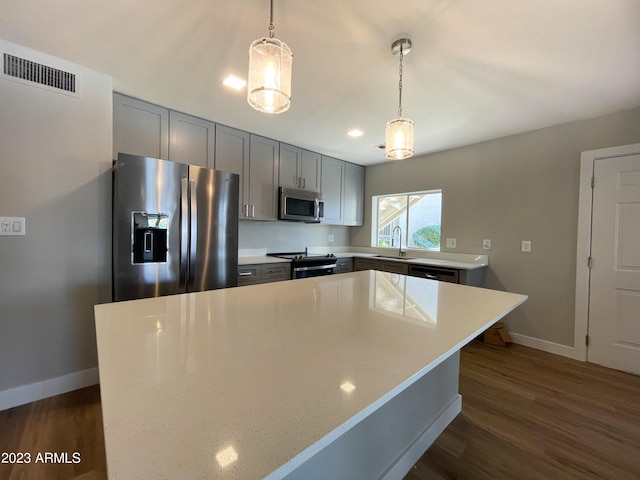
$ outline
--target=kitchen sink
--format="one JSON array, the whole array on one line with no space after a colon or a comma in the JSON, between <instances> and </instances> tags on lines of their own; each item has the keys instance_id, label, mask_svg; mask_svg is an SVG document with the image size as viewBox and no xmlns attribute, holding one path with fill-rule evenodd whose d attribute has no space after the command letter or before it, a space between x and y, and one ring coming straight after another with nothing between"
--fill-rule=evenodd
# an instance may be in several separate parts
<instances>
[{"instance_id":1,"label":"kitchen sink","mask_svg":"<svg viewBox=\"0 0 640 480\"><path fill-rule=\"evenodd\" d=\"M411 260L415 259L415 257L411 257L395 255L396 256L390 255L375 255L375 258L383 258L401 260Z\"/></svg>"}]
</instances>

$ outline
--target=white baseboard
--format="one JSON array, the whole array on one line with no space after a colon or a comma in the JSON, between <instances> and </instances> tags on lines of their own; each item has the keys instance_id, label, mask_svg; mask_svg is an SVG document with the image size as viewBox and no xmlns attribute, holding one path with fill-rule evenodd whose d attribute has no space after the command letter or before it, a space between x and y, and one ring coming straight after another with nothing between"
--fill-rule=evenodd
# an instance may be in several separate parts
<instances>
[{"instance_id":1,"label":"white baseboard","mask_svg":"<svg viewBox=\"0 0 640 480\"><path fill-rule=\"evenodd\" d=\"M4 410L53 396L65 393L99 383L98 367L66 375L6 390L0 392L0 411Z\"/></svg>"},{"instance_id":2,"label":"white baseboard","mask_svg":"<svg viewBox=\"0 0 640 480\"><path fill-rule=\"evenodd\" d=\"M445 409L418 437L383 476L382 480L399 480L405 477L412 467L424 453L435 441L438 437L456 417L462 411L462 397L459 393L450 404Z\"/></svg>"},{"instance_id":3,"label":"white baseboard","mask_svg":"<svg viewBox=\"0 0 640 480\"><path fill-rule=\"evenodd\" d=\"M574 347L560 344L520 334L509 332L510 335L514 343L537 349L546 352L563 356L574 359L584 361L579 352Z\"/></svg>"}]
</instances>

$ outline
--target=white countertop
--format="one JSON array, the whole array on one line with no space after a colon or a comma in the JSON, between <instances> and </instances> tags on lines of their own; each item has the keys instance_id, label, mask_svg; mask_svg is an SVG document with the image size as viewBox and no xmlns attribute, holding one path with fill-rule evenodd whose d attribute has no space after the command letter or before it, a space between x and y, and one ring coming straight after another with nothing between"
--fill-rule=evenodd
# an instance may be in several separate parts
<instances>
[{"instance_id":1,"label":"white countertop","mask_svg":"<svg viewBox=\"0 0 640 480\"><path fill-rule=\"evenodd\" d=\"M264 255L259 255L255 256L243 256L238 258L238 265L260 264L275 263L288 263L292 262L288 259Z\"/></svg>"},{"instance_id":2,"label":"white countertop","mask_svg":"<svg viewBox=\"0 0 640 480\"><path fill-rule=\"evenodd\" d=\"M109 479L190 478L255 479L289 471L425 374L490 325L526 300L527 296L374 271L358 272L95 306L102 402Z\"/></svg>"},{"instance_id":3,"label":"white countertop","mask_svg":"<svg viewBox=\"0 0 640 480\"><path fill-rule=\"evenodd\" d=\"M459 269L462 270L472 270L487 267L489 263L488 255L464 254L441 252L421 252L411 251L407 252L406 258L401 257L397 258L385 258L380 255L394 256L397 251L381 253L379 248L376 252L352 251L342 251L345 249L340 248L332 250L326 247L316 247L308 249L310 253L320 254L333 253L337 258L354 257L369 257L382 260L396 261L420 265ZM254 250L239 250L238 265L242 265L266 263L275 263L290 262L290 260L284 259L277 257L267 256L266 251ZM368 250L377 250L371 248Z\"/></svg>"}]
</instances>

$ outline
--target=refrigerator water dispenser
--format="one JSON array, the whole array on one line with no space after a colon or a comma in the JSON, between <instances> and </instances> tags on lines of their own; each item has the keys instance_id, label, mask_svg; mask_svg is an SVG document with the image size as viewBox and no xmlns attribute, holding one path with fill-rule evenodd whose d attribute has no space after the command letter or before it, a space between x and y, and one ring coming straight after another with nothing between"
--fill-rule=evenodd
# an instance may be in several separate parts
<instances>
[{"instance_id":1,"label":"refrigerator water dispenser","mask_svg":"<svg viewBox=\"0 0 640 480\"><path fill-rule=\"evenodd\" d=\"M132 226L133 230L132 239L132 264L158 263L164 263L167 261L168 243L168 215L159 213L138 212L134 212L132 216Z\"/></svg>"}]
</instances>

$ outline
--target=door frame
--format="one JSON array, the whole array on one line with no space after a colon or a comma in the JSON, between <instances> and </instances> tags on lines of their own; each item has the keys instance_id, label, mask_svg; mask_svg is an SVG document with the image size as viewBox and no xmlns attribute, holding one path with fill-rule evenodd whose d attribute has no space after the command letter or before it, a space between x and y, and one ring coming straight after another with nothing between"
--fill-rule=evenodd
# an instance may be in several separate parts
<instances>
[{"instance_id":1,"label":"door frame","mask_svg":"<svg viewBox=\"0 0 640 480\"><path fill-rule=\"evenodd\" d=\"M592 178L594 174L594 164L595 160L611 159L640 153L640 143L582 152L580 164L578 226L576 260L576 283L574 333L574 358L587 362L587 352L586 337L588 333L590 284L590 268L588 264L588 259L591 255L592 203L593 199Z\"/></svg>"}]
</instances>

